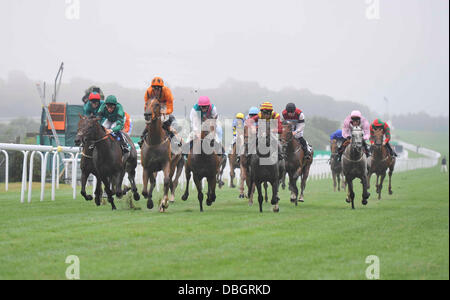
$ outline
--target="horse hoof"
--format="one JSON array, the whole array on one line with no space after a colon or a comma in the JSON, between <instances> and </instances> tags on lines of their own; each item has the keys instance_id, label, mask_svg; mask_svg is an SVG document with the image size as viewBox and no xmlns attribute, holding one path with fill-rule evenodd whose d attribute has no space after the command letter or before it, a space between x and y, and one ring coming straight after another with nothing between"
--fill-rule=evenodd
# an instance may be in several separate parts
<instances>
[{"instance_id":1,"label":"horse hoof","mask_svg":"<svg viewBox=\"0 0 450 300\"><path fill-rule=\"evenodd\" d=\"M139 193L134 193L133 196L135 201L139 201L140 200L140 196Z\"/></svg>"},{"instance_id":2,"label":"horse hoof","mask_svg":"<svg viewBox=\"0 0 450 300\"><path fill-rule=\"evenodd\" d=\"M291 198L290 201L291 203L295 203L296 201L296 199L295 198Z\"/></svg>"},{"instance_id":3,"label":"horse hoof","mask_svg":"<svg viewBox=\"0 0 450 300\"><path fill-rule=\"evenodd\" d=\"M207 206L211 206L213 202L208 200L206 202Z\"/></svg>"},{"instance_id":4,"label":"horse hoof","mask_svg":"<svg viewBox=\"0 0 450 300\"><path fill-rule=\"evenodd\" d=\"M87 195L85 198L86 201L92 201L93 199L92 195Z\"/></svg>"},{"instance_id":5,"label":"horse hoof","mask_svg":"<svg viewBox=\"0 0 450 300\"><path fill-rule=\"evenodd\" d=\"M147 207L148 209L152 209L154 206L154 204L152 200L150 198L147 202Z\"/></svg>"},{"instance_id":6,"label":"horse hoof","mask_svg":"<svg viewBox=\"0 0 450 300\"><path fill-rule=\"evenodd\" d=\"M366 200L362 200L362 204L364 205L367 205L368 203L368 201Z\"/></svg>"},{"instance_id":7,"label":"horse hoof","mask_svg":"<svg viewBox=\"0 0 450 300\"><path fill-rule=\"evenodd\" d=\"M251 207L253 204L253 202L249 202L248 205Z\"/></svg>"},{"instance_id":8,"label":"horse hoof","mask_svg":"<svg viewBox=\"0 0 450 300\"><path fill-rule=\"evenodd\" d=\"M279 208L273 208L273 212L278 213L279 212Z\"/></svg>"},{"instance_id":9,"label":"horse hoof","mask_svg":"<svg viewBox=\"0 0 450 300\"><path fill-rule=\"evenodd\" d=\"M185 194L180 198L184 201L186 201L188 199L188 195L186 194Z\"/></svg>"},{"instance_id":10,"label":"horse hoof","mask_svg":"<svg viewBox=\"0 0 450 300\"><path fill-rule=\"evenodd\" d=\"M389 191L389 195L392 195L393 193L393 191Z\"/></svg>"},{"instance_id":11,"label":"horse hoof","mask_svg":"<svg viewBox=\"0 0 450 300\"><path fill-rule=\"evenodd\" d=\"M148 196L148 192L143 191L142 194L144 198L147 198Z\"/></svg>"},{"instance_id":12,"label":"horse hoof","mask_svg":"<svg viewBox=\"0 0 450 300\"><path fill-rule=\"evenodd\" d=\"M351 201L347 198L344 200L348 203L351 203Z\"/></svg>"},{"instance_id":13,"label":"horse hoof","mask_svg":"<svg viewBox=\"0 0 450 300\"><path fill-rule=\"evenodd\" d=\"M235 188L236 186L233 184L230 185L231 188Z\"/></svg>"},{"instance_id":14,"label":"horse hoof","mask_svg":"<svg viewBox=\"0 0 450 300\"><path fill-rule=\"evenodd\" d=\"M305 202L303 198L301 198L300 197L299 202L304 203Z\"/></svg>"}]
</instances>

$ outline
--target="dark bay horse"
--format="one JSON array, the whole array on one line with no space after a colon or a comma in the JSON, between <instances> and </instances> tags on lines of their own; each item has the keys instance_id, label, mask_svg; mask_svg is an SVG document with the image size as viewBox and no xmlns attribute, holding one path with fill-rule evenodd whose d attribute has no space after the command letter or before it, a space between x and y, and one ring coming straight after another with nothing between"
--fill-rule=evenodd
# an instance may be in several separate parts
<instances>
[{"instance_id":1,"label":"dark bay horse","mask_svg":"<svg viewBox=\"0 0 450 300\"><path fill-rule=\"evenodd\" d=\"M122 182L126 171L128 174L128 178L131 184L135 200L139 200L139 196L135 182L135 169L137 165L137 152L131 140L126 134L122 133L123 136L131 146L131 150L127 155L123 156L121 147L119 142L106 132L105 128L99 124L100 117L93 118L82 118L79 125L78 138L83 140L90 145L93 150L92 155L92 161L99 181L103 183L105 191L108 197L108 202L110 202L113 210L116 209L113 196L114 194L120 198L125 194L122 190ZM98 201L96 196L96 204L101 205Z\"/></svg>"},{"instance_id":2,"label":"dark bay horse","mask_svg":"<svg viewBox=\"0 0 450 300\"><path fill-rule=\"evenodd\" d=\"M164 194L159 207L159 212L165 212L168 207L169 198L168 193L170 188L174 192L172 178L176 168L181 158L181 153L174 155L172 152L172 146L169 138L163 129L161 117L161 105L158 99L152 98L145 112L147 134L145 137L141 152L141 163L143 167L143 196L147 198L147 208L152 209L154 205L152 198L153 191L156 185L156 175L158 171L163 171L164 175ZM150 192L147 188L150 179Z\"/></svg>"},{"instance_id":3,"label":"dark bay horse","mask_svg":"<svg viewBox=\"0 0 450 300\"><path fill-rule=\"evenodd\" d=\"M256 134L256 128L252 127L251 128L246 127L246 132L250 129L250 134L256 139L255 143L250 143L256 146L256 151L251 150L252 146L247 150L250 151L249 160L249 174L250 179L248 195L249 199L249 203L251 206L253 195L254 187L256 187L258 194L259 209L262 214L262 207L264 198L262 192L262 187L263 183L270 183L272 188L272 194L271 203L273 206L273 212L279 212L279 201L278 192L280 181L280 174L279 169L280 167L278 157L278 151L272 151L278 148L278 139L273 136L270 132L270 126L266 126L266 131ZM264 143L267 151L267 153L261 153L260 148L260 143Z\"/></svg>"},{"instance_id":4,"label":"dark bay horse","mask_svg":"<svg viewBox=\"0 0 450 300\"><path fill-rule=\"evenodd\" d=\"M388 176L389 174L389 194L392 195L391 179L394 169L396 161L395 157L391 156L388 150L386 145L383 145L383 140L384 136L382 128L374 131L375 136L374 143L371 148L372 155L368 161L368 188L370 188L370 181L371 175L375 173L377 177L376 184L376 191L378 194L378 200L382 199L381 198L381 193L384 179L386 175L387 170L389 169Z\"/></svg>"},{"instance_id":5,"label":"dark bay horse","mask_svg":"<svg viewBox=\"0 0 450 300\"><path fill-rule=\"evenodd\" d=\"M86 186L87 180L90 174L93 174L97 179L96 183L95 196L95 203L100 206L102 194L103 193L102 188L101 181L97 175L93 161L93 149L90 144L83 135L84 131L86 131L86 126L88 117L80 115L80 120L78 124L78 128L77 135L74 142L76 146L82 145L81 159L80 163L81 175L81 194L85 199L86 201L90 201L93 199L92 195L88 195L86 192Z\"/></svg>"},{"instance_id":6,"label":"dark bay horse","mask_svg":"<svg viewBox=\"0 0 450 300\"><path fill-rule=\"evenodd\" d=\"M215 203L216 196L215 192L217 176L220 168L221 159L220 155L217 154L219 145L215 141L215 129L214 125L209 126L209 132L203 129L208 126L202 126L202 131L199 139L197 136L193 141L193 147L190 149L187 160L185 164L186 186L185 192L182 197L183 202L189 198L189 183L191 175L191 171L198 193L198 199L200 207L200 211L203 212L203 204L202 179L206 177L208 184L208 188L206 204L210 207L214 201Z\"/></svg>"},{"instance_id":7,"label":"dark bay horse","mask_svg":"<svg viewBox=\"0 0 450 300\"><path fill-rule=\"evenodd\" d=\"M344 189L345 191L346 186L342 171L342 164L339 160L338 148L340 147L339 143L343 143L341 141L337 141L335 138L331 143L331 149L330 166L332 174L333 182L334 192L336 192L336 188L339 192L341 189L341 176L342 178L342 189Z\"/></svg>"},{"instance_id":8,"label":"dark bay horse","mask_svg":"<svg viewBox=\"0 0 450 300\"><path fill-rule=\"evenodd\" d=\"M352 128L352 135L350 144L346 147L343 153L342 158L342 163L343 171L347 185L348 185L346 202L352 204L352 209L354 209L354 199L355 195L353 185L353 180L357 178L361 179L362 187L363 187L362 202L363 205L367 205L368 201L367 200L370 196L368 189L367 169L367 165L366 156L364 152L363 139L364 133L362 129L358 126Z\"/></svg>"},{"instance_id":9,"label":"dark bay horse","mask_svg":"<svg viewBox=\"0 0 450 300\"><path fill-rule=\"evenodd\" d=\"M294 136L292 132L292 125L287 122L283 122L283 131L280 140L286 154L286 171L289 177L289 189L291 192L290 201L296 205L300 202L304 202L304 192L309 174L310 168L313 161L313 149L309 157L305 157L304 152L299 141ZM301 186L300 199L297 185L297 180L300 176L301 180Z\"/></svg>"}]
</instances>

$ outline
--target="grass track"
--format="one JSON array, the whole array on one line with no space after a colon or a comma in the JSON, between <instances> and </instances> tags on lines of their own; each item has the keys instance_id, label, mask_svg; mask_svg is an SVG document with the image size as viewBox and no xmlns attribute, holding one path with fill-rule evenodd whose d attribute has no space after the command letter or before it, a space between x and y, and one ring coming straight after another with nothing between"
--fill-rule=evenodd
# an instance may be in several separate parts
<instances>
[{"instance_id":1,"label":"grass track","mask_svg":"<svg viewBox=\"0 0 450 300\"><path fill-rule=\"evenodd\" d=\"M448 175L441 175L438 168L394 174L393 187L394 195L389 196L384 188L383 200L377 202L373 188L368 207L361 206L361 187L357 185L357 208L354 212L344 201L345 193L332 193L331 180L309 181L305 203L295 207L289 203L288 191L281 192L281 213L274 215L269 204L264 205L264 213L260 214L256 205L249 207L244 200L237 199L237 189L220 190L215 204L201 213L194 192L186 203L179 200L164 214L145 209L145 202L137 202L144 209L137 211L126 210L123 201L118 205L119 211L112 212L109 205L97 208L94 203L79 199L71 200L71 189L65 186L57 194L57 201L51 203L48 193L44 202L38 202L38 187L34 188L32 204L19 204L19 185L12 185L8 193L0 192L0 279L65 279L65 257L76 254L81 260L81 279L365 279L365 258L369 255L378 255L381 262L381 279L449 279L449 194Z\"/></svg>"}]
</instances>

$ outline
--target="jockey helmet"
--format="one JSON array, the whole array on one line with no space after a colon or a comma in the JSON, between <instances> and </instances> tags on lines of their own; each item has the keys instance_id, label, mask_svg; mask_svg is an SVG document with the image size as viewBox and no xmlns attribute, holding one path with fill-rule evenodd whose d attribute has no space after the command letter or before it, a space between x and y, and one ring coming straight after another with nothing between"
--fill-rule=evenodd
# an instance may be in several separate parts
<instances>
[{"instance_id":1,"label":"jockey helmet","mask_svg":"<svg viewBox=\"0 0 450 300\"><path fill-rule=\"evenodd\" d=\"M111 95L107 97L105 103L106 105L110 104L108 105L117 105L118 101L117 103L117 98L113 95Z\"/></svg>"},{"instance_id":2,"label":"jockey helmet","mask_svg":"<svg viewBox=\"0 0 450 300\"><path fill-rule=\"evenodd\" d=\"M211 106L211 103L209 97L205 96L201 96L198 100L198 105L201 106Z\"/></svg>"},{"instance_id":3,"label":"jockey helmet","mask_svg":"<svg viewBox=\"0 0 450 300\"><path fill-rule=\"evenodd\" d=\"M257 115L259 113L259 109L256 107L251 107L249 111L249 115Z\"/></svg>"},{"instance_id":4,"label":"jockey helmet","mask_svg":"<svg viewBox=\"0 0 450 300\"><path fill-rule=\"evenodd\" d=\"M101 97L99 93L93 92L91 93L90 93L89 97L89 101L97 100L100 101L101 99Z\"/></svg>"},{"instance_id":5,"label":"jockey helmet","mask_svg":"<svg viewBox=\"0 0 450 300\"><path fill-rule=\"evenodd\" d=\"M260 109L262 111L273 111L273 107L272 103L268 102L263 102L265 103L261 104Z\"/></svg>"},{"instance_id":6,"label":"jockey helmet","mask_svg":"<svg viewBox=\"0 0 450 300\"><path fill-rule=\"evenodd\" d=\"M160 77L155 77L152 81L151 86L157 86L164 87L164 82L162 78Z\"/></svg>"},{"instance_id":7,"label":"jockey helmet","mask_svg":"<svg viewBox=\"0 0 450 300\"><path fill-rule=\"evenodd\" d=\"M357 118L361 119L362 115L360 111L356 110L354 111L352 111L351 116L352 119Z\"/></svg>"},{"instance_id":8,"label":"jockey helmet","mask_svg":"<svg viewBox=\"0 0 450 300\"><path fill-rule=\"evenodd\" d=\"M296 108L296 105L293 103L289 103L288 105L287 103L286 110L288 113L292 113L295 112Z\"/></svg>"},{"instance_id":9,"label":"jockey helmet","mask_svg":"<svg viewBox=\"0 0 450 300\"><path fill-rule=\"evenodd\" d=\"M243 113L237 113L236 115L236 119L244 119L245 117Z\"/></svg>"}]
</instances>

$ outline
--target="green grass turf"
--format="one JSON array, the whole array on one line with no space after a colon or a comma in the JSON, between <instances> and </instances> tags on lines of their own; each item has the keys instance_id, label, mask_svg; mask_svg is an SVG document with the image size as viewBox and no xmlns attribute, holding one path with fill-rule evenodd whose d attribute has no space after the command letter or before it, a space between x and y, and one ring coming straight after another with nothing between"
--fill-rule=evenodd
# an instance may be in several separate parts
<instances>
[{"instance_id":1,"label":"green grass turf","mask_svg":"<svg viewBox=\"0 0 450 300\"><path fill-rule=\"evenodd\" d=\"M264 213L259 213L257 204L250 208L244 200L239 200L237 190L226 188L218 191L218 199L201 214L194 191L186 202L181 201L179 191L175 203L163 214L145 209L145 201L137 202L143 210L127 210L124 202L119 203L117 211L112 212L109 205L98 207L81 199L72 200L70 187L64 186L57 193L57 201L51 202L48 185L45 202L39 202L39 187L35 184L32 203L20 204L19 184L12 184L8 193L4 193L4 185L0 185L0 279L65 279L67 255L77 255L80 259L81 279L365 279L366 256L377 255L380 259L380 279L449 279L449 192L448 175L442 175L437 168L394 174L393 183L394 195L389 196L384 188L382 201L375 200L374 187L367 207L361 205L361 186L357 183L357 207L353 212L345 200L345 192L333 193L331 180L309 181L305 196L306 202L296 207L289 202L289 192L281 191L280 214L272 213L270 204L264 204ZM161 194L157 193L153 199L158 199Z\"/></svg>"},{"instance_id":2,"label":"green grass turf","mask_svg":"<svg viewBox=\"0 0 450 300\"><path fill-rule=\"evenodd\" d=\"M393 133L394 137L394 140L401 140L415 145L419 145L423 147L432 149L448 157L449 153L449 131L436 132L399 130L395 130Z\"/></svg>"}]
</instances>

